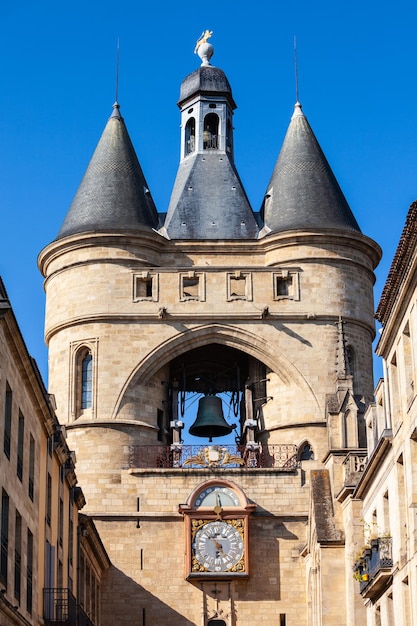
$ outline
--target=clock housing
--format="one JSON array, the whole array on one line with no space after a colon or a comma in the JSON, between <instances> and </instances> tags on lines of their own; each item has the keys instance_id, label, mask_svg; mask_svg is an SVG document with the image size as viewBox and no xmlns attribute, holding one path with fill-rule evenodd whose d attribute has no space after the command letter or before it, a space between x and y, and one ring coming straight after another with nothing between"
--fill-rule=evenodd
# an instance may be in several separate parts
<instances>
[{"instance_id":1,"label":"clock housing","mask_svg":"<svg viewBox=\"0 0 417 626\"><path fill-rule=\"evenodd\" d=\"M186 561L186 576L187 580L198 579L225 579L249 577L249 527L248 520L249 516L256 507L248 501L242 490L230 481L212 479L200 485L190 495L186 504L180 505L179 510L183 514L185 523Z\"/></svg>"}]
</instances>

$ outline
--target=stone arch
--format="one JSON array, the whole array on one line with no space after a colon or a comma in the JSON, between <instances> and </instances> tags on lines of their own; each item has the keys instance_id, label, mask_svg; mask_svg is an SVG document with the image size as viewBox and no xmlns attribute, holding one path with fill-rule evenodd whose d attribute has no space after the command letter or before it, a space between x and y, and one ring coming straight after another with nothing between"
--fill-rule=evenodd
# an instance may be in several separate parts
<instances>
[{"instance_id":1,"label":"stone arch","mask_svg":"<svg viewBox=\"0 0 417 626\"><path fill-rule=\"evenodd\" d=\"M163 342L138 363L121 390L114 407L112 418L116 418L122 399L132 386L145 385L162 367L167 365L175 358L195 348L202 347L212 343L223 345L239 350L253 357L261 362L272 371L276 373L285 384L291 384L299 387L301 393L310 396L315 406L319 409L319 403L314 391L306 379L290 360L285 355L276 353L270 343L249 331L225 324L214 323L199 326L177 335Z\"/></svg>"},{"instance_id":2,"label":"stone arch","mask_svg":"<svg viewBox=\"0 0 417 626\"><path fill-rule=\"evenodd\" d=\"M198 495L205 489L215 486L219 486L226 487L235 492L239 499L241 508L245 508L250 504L245 493L242 488L232 481L227 479L217 477L210 479L198 484L188 496L186 502L186 506L192 508L196 506L196 499Z\"/></svg>"}]
</instances>

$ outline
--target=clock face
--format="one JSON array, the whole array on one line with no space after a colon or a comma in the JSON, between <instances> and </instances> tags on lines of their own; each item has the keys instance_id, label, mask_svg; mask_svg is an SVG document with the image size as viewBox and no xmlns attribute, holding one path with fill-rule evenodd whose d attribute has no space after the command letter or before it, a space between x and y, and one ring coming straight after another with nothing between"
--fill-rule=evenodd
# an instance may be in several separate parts
<instances>
[{"instance_id":1,"label":"clock face","mask_svg":"<svg viewBox=\"0 0 417 626\"><path fill-rule=\"evenodd\" d=\"M243 520L235 520L230 523L223 521L212 521L206 523L197 530L192 546L194 559L193 567L193 571L221 572L244 571L244 564L242 560L244 552L243 525Z\"/></svg>"},{"instance_id":2,"label":"clock face","mask_svg":"<svg viewBox=\"0 0 417 626\"><path fill-rule=\"evenodd\" d=\"M231 489L221 485L211 485L211 486L200 492L195 502L195 507L212 507L216 506L227 507L233 507L240 506L240 502L236 493Z\"/></svg>"}]
</instances>

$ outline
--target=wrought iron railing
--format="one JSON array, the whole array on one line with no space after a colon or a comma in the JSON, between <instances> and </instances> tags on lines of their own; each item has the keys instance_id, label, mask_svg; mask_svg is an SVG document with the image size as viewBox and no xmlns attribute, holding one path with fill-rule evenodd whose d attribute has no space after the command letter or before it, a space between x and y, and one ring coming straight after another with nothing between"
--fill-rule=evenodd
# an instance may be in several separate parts
<instances>
[{"instance_id":1,"label":"wrought iron railing","mask_svg":"<svg viewBox=\"0 0 417 626\"><path fill-rule=\"evenodd\" d=\"M299 467L299 461L297 455L297 446L293 444L259 444L254 443L245 445L216 445L198 446L179 444L174 444L170 446L157 445L145 446L130 446L129 453L129 468L176 468L180 469L199 468L272 468L284 471L293 471Z\"/></svg>"},{"instance_id":2,"label":"wrought iron railing","mask_svg":"<svg viewBox=\"0 0 417 626\"><path fill-rule=\"evenodd\" d=\"M59 624L62 626L93 626L93 622L78 603L70 590L66 588L44 588L44 599L43 616L46 624Z\"/></svg>"},{"instance_id":3,"label":"wrought iron railing","mask_svg":"<svg viewBox=\"0 0 417 626\"><path fill-rule=\"evenodd\" d=\"M372 585L373 581L381 574L389 575L393 566L392 551L392 537L380 537L371 541L371 547L364 550L364 554L356 564L354 569L359 572L358 580L360 581L360 593L366 592L367 588Z\"/></svg>"},{"instance_id":4,"label":"wrought iron railing","mask_svg":"<svg viewBox=\"0 0 417 626\"><path fill-rule=\"evenodd\" d=\"M65 588L44 588L44 595L43 600L44 604L43 609L43 614L45 622L52 623L59 623L69 625L77 625L77 605L75 597L69 589Z\"/></svg>"}]
</instances>

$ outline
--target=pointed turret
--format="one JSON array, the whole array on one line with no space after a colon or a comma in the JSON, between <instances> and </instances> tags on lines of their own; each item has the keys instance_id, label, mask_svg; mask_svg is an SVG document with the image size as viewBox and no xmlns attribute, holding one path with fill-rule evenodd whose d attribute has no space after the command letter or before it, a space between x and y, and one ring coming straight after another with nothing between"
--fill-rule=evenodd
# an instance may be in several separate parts
<instances>
[{"instance_id":1,"label":"pointed turret","mask_svg":"<svg viewBox=\"0 0 417 626\"><path fill-rule=\"evenodd\" d=\"M334 228L361 232L357 222L302 110L301 104L297 102L287 133L267 190L261 211L265 226L265 233L299 229L325 229Z\"/></svg>"},{"instance_id":2,"label":"pointed turret","mask_svg":"<svg viewBox=\"0 0 417 626\"><path fill-rule=\"evenodd\" d=\"M230 85L223 71L210 65L210 59L213 53L213 48L206 40L198 44L196 50L202 60L201 67L185 78L181 86L180 98L178 105L181 110L181 158L164 226L160 232L171 239L249 239L257 237L258 226L233 160L233 133L232 116L236 105L233 99Z\"/></svg>"},{"instance_id":3,"label":"pointed turret","mask_svg":"<svg viewBox=\"0 0 417 626\"><path fill-rule=\"evenodd\" d=\"M158 215L147 184L120 111L117 101L113 106L113 113L109 119L60 230L57 239L62 238L76 233L131 230L140 231L158 227Z\"/></svg>"}]
</instances>

